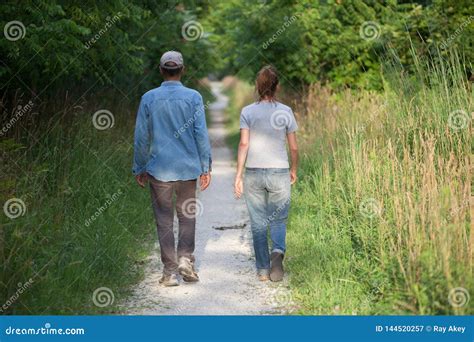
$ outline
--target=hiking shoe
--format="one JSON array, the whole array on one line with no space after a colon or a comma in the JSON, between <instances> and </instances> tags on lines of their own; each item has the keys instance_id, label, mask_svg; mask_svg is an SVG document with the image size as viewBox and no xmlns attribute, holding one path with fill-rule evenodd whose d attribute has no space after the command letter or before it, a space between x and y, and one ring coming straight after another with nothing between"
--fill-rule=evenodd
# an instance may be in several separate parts
<instances>
[{"instance_id":1,"label":"hiking shoe","mask_svg":"<svg viewBox=\"0 0 474 342\"><path fill-rule=\"evenodd\" d=\"M179 284L176 274L166 275L164 273L159 281L160 284L167 287L178 286Z\"/></svg>"},{"instance_id":2,"label":"hiking shoe","mask_svg":"<svg viewBox=\"0 0 474 342\"><path fill-rule=\"evenodd\" d=\"M270 278L268 274L262 274L258 275L258 277L259 281L263 281L262 282L270 280Z\"/></svg>"},{"instance_id":3,"label":"hiking shoe","mask_svg":"<svg viewBox=\"0 0 474 342\"><path fill-rule=\"evenodd\" d=\"M195 282L199 281L199 279L198 275L195 271L194 268L194 264L189 258L185 257L180 257L179 259L178 270L180 274L185 282Z\"/></svg>"},{"instance_id":4,"label":"hiking shoe","mask_svg":"<svg viewBox=\"0 0 474 342\"><path fill-rule=\"evenodd\" d=\"M192 283L197 282L199 281L199 277L197 273L195 272L193 272L193 274L189 276L185 275L181 276L183 277L183 281L188 283Z\"/></svg>"},{"instance_id":5,"label":"hiking shoe","mask_svg":"<svg viewBox=\"0 0 474 342\"><path fill-rule=\"evenodd\" d=\"M270 279L275 282L280 281L283 279L284 272L283 267L283 254L278 252L272 252L271 255L271 262Z\"/></svg>"}]
</instances>

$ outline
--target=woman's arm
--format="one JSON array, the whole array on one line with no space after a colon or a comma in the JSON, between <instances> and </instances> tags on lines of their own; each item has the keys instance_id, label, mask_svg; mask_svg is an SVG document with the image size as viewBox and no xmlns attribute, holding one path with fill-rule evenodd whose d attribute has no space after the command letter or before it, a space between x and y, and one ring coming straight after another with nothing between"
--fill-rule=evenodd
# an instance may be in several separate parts
<instances>
[{"instance_id":1,"label":"woman's arm","mask_svg":"<svg viewBox=\"0 0 474 342\"><path fill-rule=\"evenodd\" d=\"M243 192L243 175L244 167L249 147L249 129L240 129L240 141L238 149L237 164L237 172L234 185L234 191L236 198L240 198Z\"/></svg>"},{"instance_id":2,"label":"woman's arm","mask_svg":"<svg viewBox=\"0 0 474 342\"><path fill-rule=\"evenodd\" d=\"M287 134L288 143L290 152L291 160L291 166L290 170L291 184L294 184L297 180L297 172L299 155L298 154L298 146L297 144L296 133L294 132Z\"/></svg>"}]
</instances>

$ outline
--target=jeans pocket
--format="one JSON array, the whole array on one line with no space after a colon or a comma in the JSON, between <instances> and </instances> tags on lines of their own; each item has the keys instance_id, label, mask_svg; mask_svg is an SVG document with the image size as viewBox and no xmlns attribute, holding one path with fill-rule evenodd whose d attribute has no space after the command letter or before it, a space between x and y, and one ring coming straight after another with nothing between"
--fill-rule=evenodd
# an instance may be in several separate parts
<instances>
[{"instance_id":1,"label":"jeans pocket","mask_svg":"<svg viewBox=\"0 0 474 342\"><path fill-rule=\"evenodd\" d=\"M244 176L243 183L244 189L247 188L252 187L250 186L254 183L256 176L256 172L252 172L246 171Z\"/></svg>"},{"instance_id":2,"label":"jeans pocket","mask_svg":"<svg viewBox=\"0 0 474 342\"><path fill-rule=\"evenodd\" d=\"M290 191L291 186L291 182L289 170L285 172L277 172L271 173L267 179L267 185L270 190L273 191L281 192L286 193Z\"/></svg>"},{"instance_id":3,"label":"jeans pocket","mask_svg":"<svg viewBox=\"0 0 474 342\"><path fill-rule=\"evenodd\" d=\"M246 168L245 171L245 173L254 174L259 173L257 172L261 172L261 170L253 168Z\"/></svg>"},{"instance_id":4,"label":"jeans pocket","mask_svg":"<svg viewBox=\"0 0 474 342\"><path fill-rule=\"evenodd\" d=\"M282 175L289 174L289 169L287 168L275 168L270 171L271 174L275 174Z\"/></svg>"}]
</instances>

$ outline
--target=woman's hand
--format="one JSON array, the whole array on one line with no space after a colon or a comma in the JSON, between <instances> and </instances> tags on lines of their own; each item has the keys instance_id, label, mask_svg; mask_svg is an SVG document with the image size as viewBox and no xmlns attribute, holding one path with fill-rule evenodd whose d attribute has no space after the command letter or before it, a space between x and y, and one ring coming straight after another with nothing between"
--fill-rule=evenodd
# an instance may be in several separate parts
<instances>
[{"instance_id":1,"label":"woman's hand","mask_svg":"<svg viewBox=\"0 0 474 342\"><path fill-rule=\"evenodd\" d=\"M288 142L291 158L290 179L291 185L295 184L297 180L297 176L298 162L299 157L297 141L295 132L292 132L287 135Z\"/></svg>"},{"instance_id":2,"label":"woman's hand","mask_svg":"<svg viewBox=\"0 0 474 342\"><path fill-rule=\"evenodd\" d=\"M290 181L291 185L295 184L297 180L297 170L293 169L290 169Z\"/></svg>"},{"instance_id":3,"label":"woman's hand","mask_svg":"<svg viewBox=\"0 0 474 342\"><path fill-rule=\"evenodd\" d=\"M237 199L241 198L241 197L243 193L243 180L241 176L236 176L234 184L234 192L235 196Z\"/></svg>"}]
</instances>

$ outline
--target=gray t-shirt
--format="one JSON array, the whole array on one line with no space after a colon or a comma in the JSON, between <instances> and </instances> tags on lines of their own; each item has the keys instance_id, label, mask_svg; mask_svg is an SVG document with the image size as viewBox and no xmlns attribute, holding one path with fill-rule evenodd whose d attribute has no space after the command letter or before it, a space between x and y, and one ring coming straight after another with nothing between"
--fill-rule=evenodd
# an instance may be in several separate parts
<instances>
[{"instance_id":1,"label":"gray t-shirt","mask_svg":"<svg viewBox=\"0 0 474 342\"><path fill-rule=\"evenodd\" d=\"M248 156L247 155L246 167L253 168L289 168L288 157L286 147L287 134L296 131L298 127L293 113L290 107L278 102L261 101L247 106L242 109L240 120L240 129L249 129L250 136Z\"/></svg>"}]
</instances>

